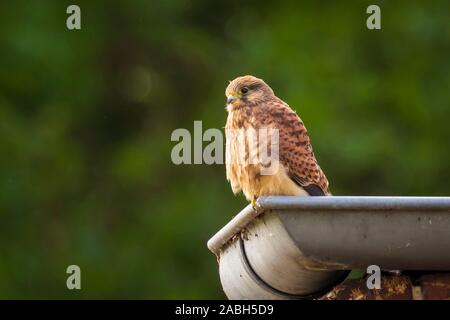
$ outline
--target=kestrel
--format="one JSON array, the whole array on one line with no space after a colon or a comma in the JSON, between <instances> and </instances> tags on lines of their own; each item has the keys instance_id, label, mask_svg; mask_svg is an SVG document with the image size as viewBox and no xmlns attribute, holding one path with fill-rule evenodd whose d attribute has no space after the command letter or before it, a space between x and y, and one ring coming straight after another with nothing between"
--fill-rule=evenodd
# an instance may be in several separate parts
<instances>
[{"instance_id":1,"label":"kestrel","mask_svg":"<svg viewBox=\"0 0 450 320\"><path fill-rule=\"evenodd\" d=\"M320 196L331 195L328 180L318 164L313 151L307 131L303 122L287 103L276 97L272 89L262 80L252 76L242 76L231 81L226 89L227 105L228 116L225 129L227 143L226 154L226 175L231 184L232 190L237 195L241 190L254 207L256 198L265 195L287 195ZM278 129L278 163L277 170L273 173L268 175L261 174L264 164L260 162L238 161L238 159L249 160L252 147L248 138L242 139L235 132L241 130L248 131L262 129ZM258 139L256 147L259 151L263 144L269 144L269 139Z\"/></svg>"}]
</instances>

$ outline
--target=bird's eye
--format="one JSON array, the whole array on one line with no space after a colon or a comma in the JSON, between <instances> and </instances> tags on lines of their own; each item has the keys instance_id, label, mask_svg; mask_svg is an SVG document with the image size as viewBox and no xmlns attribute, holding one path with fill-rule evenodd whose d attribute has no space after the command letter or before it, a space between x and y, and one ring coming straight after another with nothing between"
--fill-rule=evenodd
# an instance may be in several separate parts
<instances>
[{"instance_id":1,"label":"bird's eye","mask_svg":"<svg viewBox=\"0 0 450 320\"><path fill-rule=\"evenodd\" d=\"M249 89L246 87L242 87L244 88L241 88L240 92L243 94L244 94L248 93Z\"/></svg>"}]
</instances>

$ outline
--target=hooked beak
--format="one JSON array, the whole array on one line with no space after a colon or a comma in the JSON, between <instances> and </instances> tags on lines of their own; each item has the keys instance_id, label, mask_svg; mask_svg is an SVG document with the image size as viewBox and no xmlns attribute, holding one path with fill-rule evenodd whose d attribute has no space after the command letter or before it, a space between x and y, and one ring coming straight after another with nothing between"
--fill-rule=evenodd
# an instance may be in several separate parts
<instances>
[{"instance_id":1,"label":"hooked beak","mask_svg":"<svg viewBox=\"0 0 450 320\"><path fill-rule=\"evenodd\" d=\"M227 104L231 104L238 98L234 97L236 96L230 95L228 96L227 97Z\"/></svg>"}]
</instances>

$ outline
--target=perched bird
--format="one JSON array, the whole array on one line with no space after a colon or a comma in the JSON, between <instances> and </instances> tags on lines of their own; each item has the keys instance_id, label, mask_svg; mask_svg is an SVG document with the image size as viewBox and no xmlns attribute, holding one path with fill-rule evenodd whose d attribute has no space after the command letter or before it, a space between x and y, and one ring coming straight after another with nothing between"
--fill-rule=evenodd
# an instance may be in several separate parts
<instances>
[{"instance_id":1,"label":"perched bird","mask_svg":"<svg viewBox=\"0 0 450 320\"><path fill-rule=\"evenodd\" d=\"M329 184L314 155L309 136L303 122L287 103L276 97L272 89L262 80L249 75L236 78L230 82L226 90L228 116L225 128L227 145L226 152L226 175L231 184L232 191L236 194L242 191L247 199L252 202L254 208L257 197L265 195L288 195L321 196L330 195ZM260 162L239 161L239 159L249 160L252 149L261 150L262 144L270 144L268 139L257 139L256 147L252 146L248 136L244 139L235 133L240 130L247 132L261 129L274 129L278 131L278 138L277 169L271 174L261 174L262 170L268 165Z\"/></svg>"}]
</instances>

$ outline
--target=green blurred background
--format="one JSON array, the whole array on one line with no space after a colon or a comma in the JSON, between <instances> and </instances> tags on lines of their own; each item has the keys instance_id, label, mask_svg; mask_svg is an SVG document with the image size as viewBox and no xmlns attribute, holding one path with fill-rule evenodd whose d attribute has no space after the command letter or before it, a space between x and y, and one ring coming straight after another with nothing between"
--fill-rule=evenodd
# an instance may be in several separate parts
<instances>
[{"instance_id":1,"label":"green blurred background","mask_svg":"<svg viewBox=\"0 0 450 320\"><path fill-rule=\"evenodd\" d=\"M229 80L239 75L250 74L263 78L300 114L309 129L316 155L330 182L332 192L337 195L450 195L450 50L449 1L375 1L381 7L382 31L371 31L366 28L366 9L373 1L319 2L173 0L169 1L3 1L0 7L0 298L223 298L215 257L206 249L206 241L246 204L243 198L233 196L222 165L173 165L170 159L171 149L176 143L169 140L175 128L193 129L193 120L203 120L203 128L223 128L226 119L224 90ZM66 27L66 7L74 3L81 7L82 31L69 31ZM73 263L82 268L82 291L66 289L66 267Z\"/></svg>"}]
</instances>

